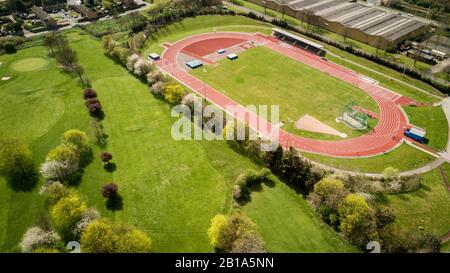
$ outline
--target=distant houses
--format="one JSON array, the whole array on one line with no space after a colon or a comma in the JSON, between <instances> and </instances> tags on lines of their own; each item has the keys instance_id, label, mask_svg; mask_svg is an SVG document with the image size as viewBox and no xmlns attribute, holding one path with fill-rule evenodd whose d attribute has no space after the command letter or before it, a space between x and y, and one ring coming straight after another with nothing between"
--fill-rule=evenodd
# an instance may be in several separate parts
<instances>
[{"instance_id":1,"label":"distant houses","mask_svg":"<svg viewBox=\"0 0 450 273\"><path fill-rule=\"evenodd\" d=\"M98 16L96 12L90 9L85 6L81 5L73 5L71 6L70 6L73 10L79 13L84 19L88 20L92 20L97 19Z\"/></svg>"},{"instance_id":2,"label":"distant houses","mask_svg":"<svg viewBox=\"0 0 450 273\"><path fill-rule=\"evenodd\" d=\"M58 26L57 21L48 14L41 8L36 6L32 6L31 10L44 24L46 28L57 28Z\"/></svg>"}]
</instances>

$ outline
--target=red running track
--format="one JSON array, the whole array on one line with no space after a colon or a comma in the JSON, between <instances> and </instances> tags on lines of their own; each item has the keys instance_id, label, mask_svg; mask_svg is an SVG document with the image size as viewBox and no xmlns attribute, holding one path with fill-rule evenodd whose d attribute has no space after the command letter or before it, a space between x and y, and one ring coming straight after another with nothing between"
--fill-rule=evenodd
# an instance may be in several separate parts
<instances>
[{"instance_id":1,"label":"red running track","mask_svg":"<svg viewBox=\"0 0 450 273\"><path fill-rule=\"evenodd\" d=\"M332 141L311 139L291 134L283 130L279 130L279 142L284 147L293 147L303 151L341 157L363 157L378 155L393 149L402 141L404 127L409 126L405 115L395 102L400 96L395 93L362 79L357 73L322 59L315 55L300 49L279 42L271 37L267 37L260 34L220 33L205 34L194 36L178 41L165 50L161 59L155 63L162 70L171 75L179 81L210 101L224 109L228 106L238 106L239 104L212 87L191 75L181 66L177 62L177 55L189 46L191 50L195 43L212 44L214 49L226 38L236 40L243 39L269 48L275 51L326 73L358 87L372 97L379 106L380 118L378 123L373 131L362 136L349 139ZM272 131L273 125L252 112L248 113L241 105L236 111L228 112L240 120L247 123L250 127L258 129L259 133L269 136Z\"/></svg>"}]
</instances>

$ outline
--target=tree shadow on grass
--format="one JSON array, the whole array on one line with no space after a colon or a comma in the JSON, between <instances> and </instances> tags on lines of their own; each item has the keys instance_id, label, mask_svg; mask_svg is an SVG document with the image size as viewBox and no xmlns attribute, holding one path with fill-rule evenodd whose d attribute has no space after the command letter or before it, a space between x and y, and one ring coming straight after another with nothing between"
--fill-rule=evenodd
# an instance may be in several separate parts
<instances>
[{"instance_id":1,"label":"tree shadow on grass","mask_svg":"<svg viewBox=\"0 0 450 273\"><path fill-rule=\"evenodd\" d=\"M123 198L118 194L112 197L107 199L106 202L106 206L108 210L115 211L122 210L123 208Z\"/></svg>"},{"instance_id":2,"label":"tree shadow on grass","mask_svg":"<svg viewBox=\"0 0 450 273\"><path fill-rule=\"evenodd\" d=\"M115 171L117 167L115 163L112 163L110 162L104 165L104 169L108 172L111 173Z\"/></svg>"},{"instance_id":3,"label":"tree shadow on grass","mask_svg":"<svg viewBox=\"0 0 450 273\"><path fill-rule=\"evenodd\" d=\"M252 192L260 192L264 189L263 188L262 184L266 185L267 187L272 188L275 186L275 182L271 179L265 179L265 180L259 183L250 186L240 190L242 191L240 197L234 200L241 206L243 206L250 202L251 202L251 196Z\"/></svg>"},{"instance_id":4,"label":"tree shadow on grass","mask_svg":"<svg viewBox=\"0 0 450 273\"><path fill-rule=\"evenodd\" d=\"M7 184L12 190L17 191L24 192L28 192L34 189L38 182L38 177L37 173L33 171L34 172L27 172L19 173L11 175L7 178L6 176Z\"/></svg>"}]
</instances>

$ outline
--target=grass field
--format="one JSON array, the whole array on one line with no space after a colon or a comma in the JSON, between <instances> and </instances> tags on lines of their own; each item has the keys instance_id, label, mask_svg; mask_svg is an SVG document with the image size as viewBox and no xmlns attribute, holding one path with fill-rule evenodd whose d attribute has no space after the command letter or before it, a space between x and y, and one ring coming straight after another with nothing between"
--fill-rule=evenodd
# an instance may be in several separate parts
<instances>
[{"instance_id":1,"label":"grass field","mask_svg":"<svg viewBox=\"0 0 450 273\"><path fill-rule=\"evenodd\" d=\"M337 138L326 135L314 134L296 129L293 123L288 122L289 118L295 122L303 115L307 114L312 116L341 132L345 133L350 137L361 135L367 131L355 131L334 120L342 114L342 108L352 101L367 109L378 112L378 107L374 100L361 90L311 67L282 55L264 47L256 47L241 53L238 60L232 62L227 59L222 59L219 66L208 66L203 69L192 70L191 73L243 105L279 105L280 113L280 120L285 123L284 129L299 135L316 138L328 139Z\"/></svg>"},{"instance_id":2,"label":"grass field","mask_svg":"<svg viewBox=\"0 0 450 273\"><path fill-rule=\"evenodd\" d=\"M251 202L243 207L243 211L251 217L258 226L260 232L269 246L271 252L352 252L356 250L336 237L324 244L324 239L329 237L334 233L329 226L318 222L317 216L312 211L307 217L301 212L309 207L294 191L284 184L276 182L275 187L271 188L264 186L261 192L253 192L251 195ZM300 228L304 234L310 235L308 236L299 236L295 234ZM316 229L319 224L321 232Z\"/></svg>"},{"instance_id":3,"label":"grass field","mask_svg":"<svg viewBox=\"0 0 450 273\"><path fill-rule=\"evenodd\" d=\"M365 158L334 158L316 154L301 152L302 155L314 161L336 168L358 172L377 173L381 173L386 167L391 166L400 170L403 171L414 169L422 166L436 159L436 158L406 144L402 144L401 146L385 154L373 157Z\"/></svg>"},{"instance_id":4,"label":"grass field","mask_svg":"<svg viewBox=\"0 0 450 273\"><path fill-rule=\"evenodd\" d=\"M103 122L108 136L107 150L113 154L117 169L112 174L103 170L98 155L101 150L96 146L94 150L95 159L86 169L78 189L87 203L115 221L131 223L148 232L153 240L154 252L212 252L206 234L211 218L217 213L229 211L231 203L231 187L238 175L249 168L258 168L248 159L235 153L223 142L191 141L179 142L171 139L170 128L175 119L170 117L170 108L166 103L155 98L149 94L148 87L129 74L124 68L104 56L100 42L72 31L68 36L72 41L71 45L78 52L80 61L98 93L106 115ZM12 71L11 62L32 57L47 58L45 50L40 46L20 51L15 55L0 56L2 64L0 74L7 73L14 77L9 82L0 82L0 93L1 97L12 96L9 100L0 100L0 110L5 107L22 115L22 119L4 111L0 111L1 131L13 135L24 136L34 152L36 164L42 161L48 151L59 143L61 134L66 130L73 128L90 131L90 119L81 98L81 88L76 84L76 80L60 72L52 59L43 71L39 70L19 73ZM24 231L46 214L42 199L37 193L39 185L31 192L25 193L12 192L2 180L0 186L0 251L18 251L17 245ZM342 251L343 242L332 231L324 231L319 221L310 221L312 211L301 197L288 191L277 193L287 206L295 209L296 217L310 222L308 232L298 228L294 233L264 234L269 248L288 251L296 249L296 245L275 246L277 241L288 242L293 235L302 239L305 243L297 251L318 251L325 249L332 251ZM112 180L119 185L119 192L123 198L123 209L113 212L106 209L104 201L100 194L101 185ZM275 228L282 229L289 223L290 218L279 219ZM54 96L60 100L59 110L55 111L50 105L54 104ZM307 242L310 236L319 237L313 242ZM36 109L31 112L19 111L25 108Z\"/></svg>"},{"instance_id":5,"label":"grass field","mask_svg":"<svg viewBox=\"0 0 450 273\"><path fill-rule=\"evenodd\" d=\"M446 148L448 137L448 122L446 117L441 107L426 106L422 107L411 107L405 106L403 108L407 114L409 118L410 123L416 126L426 129L426 137L430 140L428 144L431 147L437 150L443 150Z\"/></svg>"},{"instance_id":6,"label":"grass field","mask_svg":"<svg viewBox=\"0 0 450 273\"><path fill-rule=\"evenodd\" d=\"M440 236L446 233L450 230L450 199L450 193L446 188L438 170L436 169L423 175L422 186L418 191L408 194L390 195L381 203L392 208L396 216L395 227L404 231L415 231L419 232L419 226L423 227L425 232L434 234ZM450 175L450 164L446 163L445 168L447 175Z\"/></svg>"}]
</instances>

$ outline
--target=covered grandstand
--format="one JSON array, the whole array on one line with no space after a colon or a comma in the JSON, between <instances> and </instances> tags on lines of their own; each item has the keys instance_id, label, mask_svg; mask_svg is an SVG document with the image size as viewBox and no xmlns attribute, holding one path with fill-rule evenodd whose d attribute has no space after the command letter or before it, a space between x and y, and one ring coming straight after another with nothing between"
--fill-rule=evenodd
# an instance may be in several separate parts
<instances>
[{"instance_id":1,"label":"covered grandstand","mask_svg":"<svg viewBox=\"0 0 450 273\"><path fill-rule=\"evenodd\" d=\"M429 28L428 24L413 18L403 16L360 4L353 1L345 0L247 0L259 5L264 6L309 23L329 30L339 34L353 39L379 48L386 49L394 47L403 41L426 32Z\"/></svg>"},{"instance_id":2,"label":"covered grandstand","mask_svg":"<svg viewBox=\"0 0 450 273\"><path fill-rule=\"evenodd\" d=\"M273 36L274 36L286 42L306 50L322 57L326 56L326 52L322 45L313 42L309 40L283 30L274 27L273 32Z\"/></svg>"}]
</instances>

